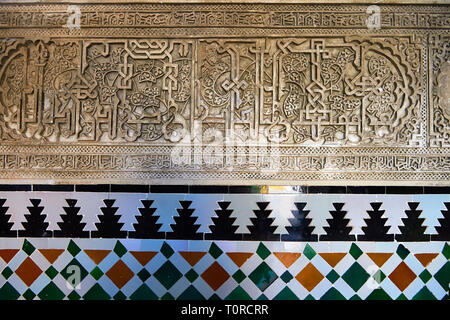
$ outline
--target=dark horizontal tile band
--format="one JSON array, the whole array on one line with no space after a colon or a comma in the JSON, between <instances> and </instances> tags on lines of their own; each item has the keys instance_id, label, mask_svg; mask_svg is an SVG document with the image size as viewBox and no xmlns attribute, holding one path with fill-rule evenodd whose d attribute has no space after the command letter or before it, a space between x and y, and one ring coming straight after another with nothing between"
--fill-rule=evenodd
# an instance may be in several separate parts
<instances>
[{"instance_id":1,"label":"dark horizontal tile band","mask_svg":"<svg viewBox=\"0 0 450 320\"><path fill-rule=\"evenodd\" d=\"M37 184L33 185L21 184L0 184L0 191L19 191L74 192L100 192L123 193L178 193L211 194L215 193L222 194L277 194L281 193L300 194L450 194L450 186L359 186L355 185L351 186L285 186L247 185L237 186L215 185L161 185L95 184L85 184L77 185L63 184L59 185L55 184Z\"/></svg>"}]
</instances>

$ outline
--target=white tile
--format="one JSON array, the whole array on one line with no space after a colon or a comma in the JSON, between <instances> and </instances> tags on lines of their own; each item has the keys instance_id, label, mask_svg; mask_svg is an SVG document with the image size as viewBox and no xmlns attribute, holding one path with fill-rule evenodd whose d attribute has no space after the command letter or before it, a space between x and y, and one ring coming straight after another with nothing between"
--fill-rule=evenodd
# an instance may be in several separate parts
<instances>
[{"instance_id":1,"label":"white tile","mask_svg":"<svg viewBox=\"0 0 450 320\"><path fill-rule=\"evenodd\" d=\"M400 234L399 226L403 226L402 218L406 218L405 210L409 210L408 202L413 202L413 195L377 195L377 200L383 203L381 207L385 212L384 217L388 219L385 225L391 226L389 230L388 229L388 234Z\"/></svg>"}]
</instances>

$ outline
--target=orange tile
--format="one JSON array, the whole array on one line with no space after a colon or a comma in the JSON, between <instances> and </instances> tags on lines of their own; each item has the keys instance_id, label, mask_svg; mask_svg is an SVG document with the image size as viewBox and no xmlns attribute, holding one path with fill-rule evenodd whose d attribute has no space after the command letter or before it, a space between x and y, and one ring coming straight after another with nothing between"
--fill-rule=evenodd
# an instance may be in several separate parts
<instances>
[{"instance_id":1,"label":"orange tile","mask_svg":"<svg viewBox=\"0 0 450 320\"><path fill-rule=\"evenodd\" d=\"M310 263L308 265L304 267L300 273L295 277L299 283L309 291L311 291L321 282L324 277L313 265L314 264Z\"/></svg>"},{"instance_id":2,"label":"orange tile","mask_svg":"<svg viewBox=\"0 0 450 320\"><path fill-rule=\"evenodd\" d=\"M64 249L38 249L38 250L52 265L56 260L64 251Z\"/></svg>"},{"instance_id":3,"label":"orange tile","mask_svg":"<svg viewBox=\"0 0 450 320\"><path fill-rule=\"evenodd\" d=\"M19 250L20 249L1 249L0 252L0 258L2 258L7 264L12 259Z\"/></svg>"},{"instance_id":4,"label":"orange tile","mask_svg":"<svg viewBox=\"0 0 450 320\"><path fill-rule=\"evenodd\" d=\"M330 266L334 268L344 257L347 253L319 253L319 254Z\"/></svg>"},{"instance_id":5,"label":"orange tile","mask_svg":"<svg viewBox=\"0 0 450 320\"><path fill-rule=\"evenodd\" d=\"M388 277L401 291L404 291L417 276L416 275L406 264L402 261L397 267Z\"/></svg>"},{"instance_id":6,"label":"orange tile","mask_svg":"<svg viewBox=\"0 0 450 320\"><path fill-rule=\"evenodd\" d=\"M120 289L134 276L134 274L126 265L122 260L119 260L114 266L110 268L106 274L116 286Z\"/></svg>"},{"instance_id":7,"label":"orange tile","mask_svg":"<svg viewBox=\"0 0 450 320\"><path fill-rule=\"evenodd\" d=\"M16 274L28 287L41 275L42 271L34 262L30 257L27 257L24 261L15 272Z\"/></svg>"},{"instance_id":8,"label":"orange tile","mask_svg":"<svg viewBox=\"0 0 450 320\"><path fill-rule=\"evenodd\" d=\"M201 276L210 287L215 291L222 286L224 282L226 282L229 278L230 277L228 273L216 262L214 262L210 267L203 272Z\"/></svg>"},{"instance_id":9,"label":"orange tile","mask_svg":"<svg viewBox=\"0 0 450 320\"><path fill-rule=\"evenodd\" d=\"M112 250L84 250L85 253L98 265L111 251Z\"/></svg>"},{"instance_id":10,"label":"orange tile","mask_svg":"<svg viewBox=\"0 0 450 320\"><path fill-rule=\"evenodd\" d=\"M427 267L432 260L438 256L438 253L423 253L421 254L415 254L415 256L421 263L424 267Z\"/></svg>"},{"instance_id":11,"label":"orange tile","mask_svg":"<svg viewBox=\"0 0 450 320\"><path fill-rule=\"evenodd\" d=\"M240 267L251 257L253 253L237 252L228 252L226 253L235 264L239 267Z\"/></svg>"},{"instance_id":12,"label":"orange tile","mask_svg":"<svg viewBox=\"0 0 450 320\"><path fill-rule=\"evenodd\" d=\"M366 253L373 262L380 268L381 268L384 263L394 254L392 253Z\"/></svg>"},{"instance_id":13,"label":"orange tile","mask_svg":"<svg viewBox=\"0 0 450 320\"><path fill-rule=\"evenodd\" d=\"M180 255L193 267L206 253L207 252L195 252L183 251L179 251Z\"/></svg>"},{"instance_id":14,"label":"orange tile","mask_svg":"<svg viewBox=\"0 0 450 320\"><path fill-rule=\"evenodd\" d=\"M159 252L145 251L129 251L139 262L142 266L144 266Z\"/></svg>"},{"instance_id":15,"label":"orange tile","mask_svg":"<svg viewBox=\"0 0 450 320\"><path fill-rule=\"evenodd\" d=\"M301 255L301 253L280 252L273 252L273 253L288 269Z\"/></svg>"}]
</instances>

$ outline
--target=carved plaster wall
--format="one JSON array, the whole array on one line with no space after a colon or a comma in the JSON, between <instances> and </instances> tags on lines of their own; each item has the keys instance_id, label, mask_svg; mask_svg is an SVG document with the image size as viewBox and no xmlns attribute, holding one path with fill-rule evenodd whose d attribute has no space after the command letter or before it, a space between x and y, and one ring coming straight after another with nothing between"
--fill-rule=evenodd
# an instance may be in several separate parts
<instances>
[{"instance_id":1,"label":"carved plaster wall","mask_svg":"<svg viewBox=\"0 0 450 320\"><path fill-rule=\"evenodd\" d=\"M78 182L99 181L137 183L170 183L182 180L188 183L252 184L256 183L307 184L333 183L338 184L447 184L450 177L450 33L450 8L444 5L380 5L379 25L374 28L366 5L231 4L81 4L72 12L66 4L0 5L0 177L7 181Z\"/></svg>"}]
</instances>

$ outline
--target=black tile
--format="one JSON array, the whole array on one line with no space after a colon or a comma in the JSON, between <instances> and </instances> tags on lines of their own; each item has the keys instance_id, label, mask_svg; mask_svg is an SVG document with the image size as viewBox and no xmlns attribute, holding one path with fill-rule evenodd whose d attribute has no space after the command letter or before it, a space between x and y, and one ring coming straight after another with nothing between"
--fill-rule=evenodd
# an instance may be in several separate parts
<instances>
[{"instance_id":1,"label":"black tile","mask_svg":"<svg viewBox=\"0 0 450 320\"><path fill-rule=\"evenodd\" d=\"M425 186L424 189L424 193L427 194L450 194L450 186L433 186L429 187Z\"/></svg>"},{"instance_id":2,"label":"black tile","mask_svg":"<svg viewBox=\"0 0 450 320\"><path fill-rule=\"evenodd\" d=\"M347 193L350 194L385 194L386 192L386 187L384 186L347 186Z\"/></svg>"},{"instance_id":3,"label":"black tile","mask_svg":"<svg viewBox=\"0 0 450 320\"><path fill-rule=\"evenodd\" d=\"M252 241L281 241L281 235L274 233L278 226L274 225L273 226L274 218L269 217L273 210L267 209L270 202L256 202L258 209L253 211L255 216L249 219L253 224L246 226L250 233L243 235L243 240Z\"/></svg>"},{"instance_id":4,"label":"black tile","mask_svg":"<svg viewBox=\"0 0 450 320\"><path fill-rule=\"evenodd\" d=\"M386 189L386 194L423 194L424 192L424 187L422 186L387 186Z\"/></svg>"},{"instance_id":5,"label":"black tile","mask_svg":"<svg viewBox=\"0 0 450 320\"><path fill-rule=\"evenodd\" d=\"M229 193L236 194L242 193L243 194L257 194L261 193L262 187L263 186L240 186L237 185L233 186L229 186L228 191Z\"/></svg>"},{"instance_id":6,"label":"black tile","mask_svg":"<svg viewBox=\"0 0 450 320\"><path fill-rule=\"evenodd\" d=\"M32 190L32 186L31 185L19 184L0 184L0 191L30 191Z\"/></svg>"},{"instance_id":7,"label":"black tile","mask_svg":"<svg viewBox=\"0 0 450 320\"><path fill-rule=\"evenodd\" d=\"M116 184L112 184L111 187L111 192L118 192L129 193L127 192L134 193L149 193L150 189L149 185L128 185Z\"/></svg>"},{"instance_id":8,"label":"black tile","mask_svg":"<svg viewBox=\"0 0 450 320\"><path fill-rule=\"evenodd\" d=\"M110 192L110 185L108 184L94 184L90 185L77 185L75 186L75 190L79 192Z\"/></svg>"},{"instance_id":9,"label":"black tile","mask_svg":"<svg viewBox=\"0 0 450 320\"><path fill-rule=\"evenodd\" d=\"M189 186L189 193L217 193L219 194L228 193L228 186L208 185L193 185Z\"/></svg>"},{"instance_id":10,"label":"black tile","mask_svg":"<svg viewBox=\"0 0 450 320\"><path fill-rule=\"evenodd\" d=\"M59 185L47 184L36 184L34 185L33 186L33 191L59 191L64 192L62 191L69 192L73 192L74 190L74 185L63 184Z\"/></svg>"},{"instance_id":11,"label":"black tile","mask_svg":"<svg viewBox=\"0 0 450 320\"><path fill-rule=\"evenodd\" d=\"M346 186L308 186L308 193L321 193L332 194L336 193L341 194L345 194L346 192Z\"/></svg>"},{"instance_id":12,"label":"black tile","mask_svg":"<svg viewBox=\"0 0 450 320\"><path fill-rule=\"evenodd\" d=\"M188 193L189 191L189 186L187 185L151 185L150 188L150 192L153 193Z\"/></svg>"}]
</instances>

